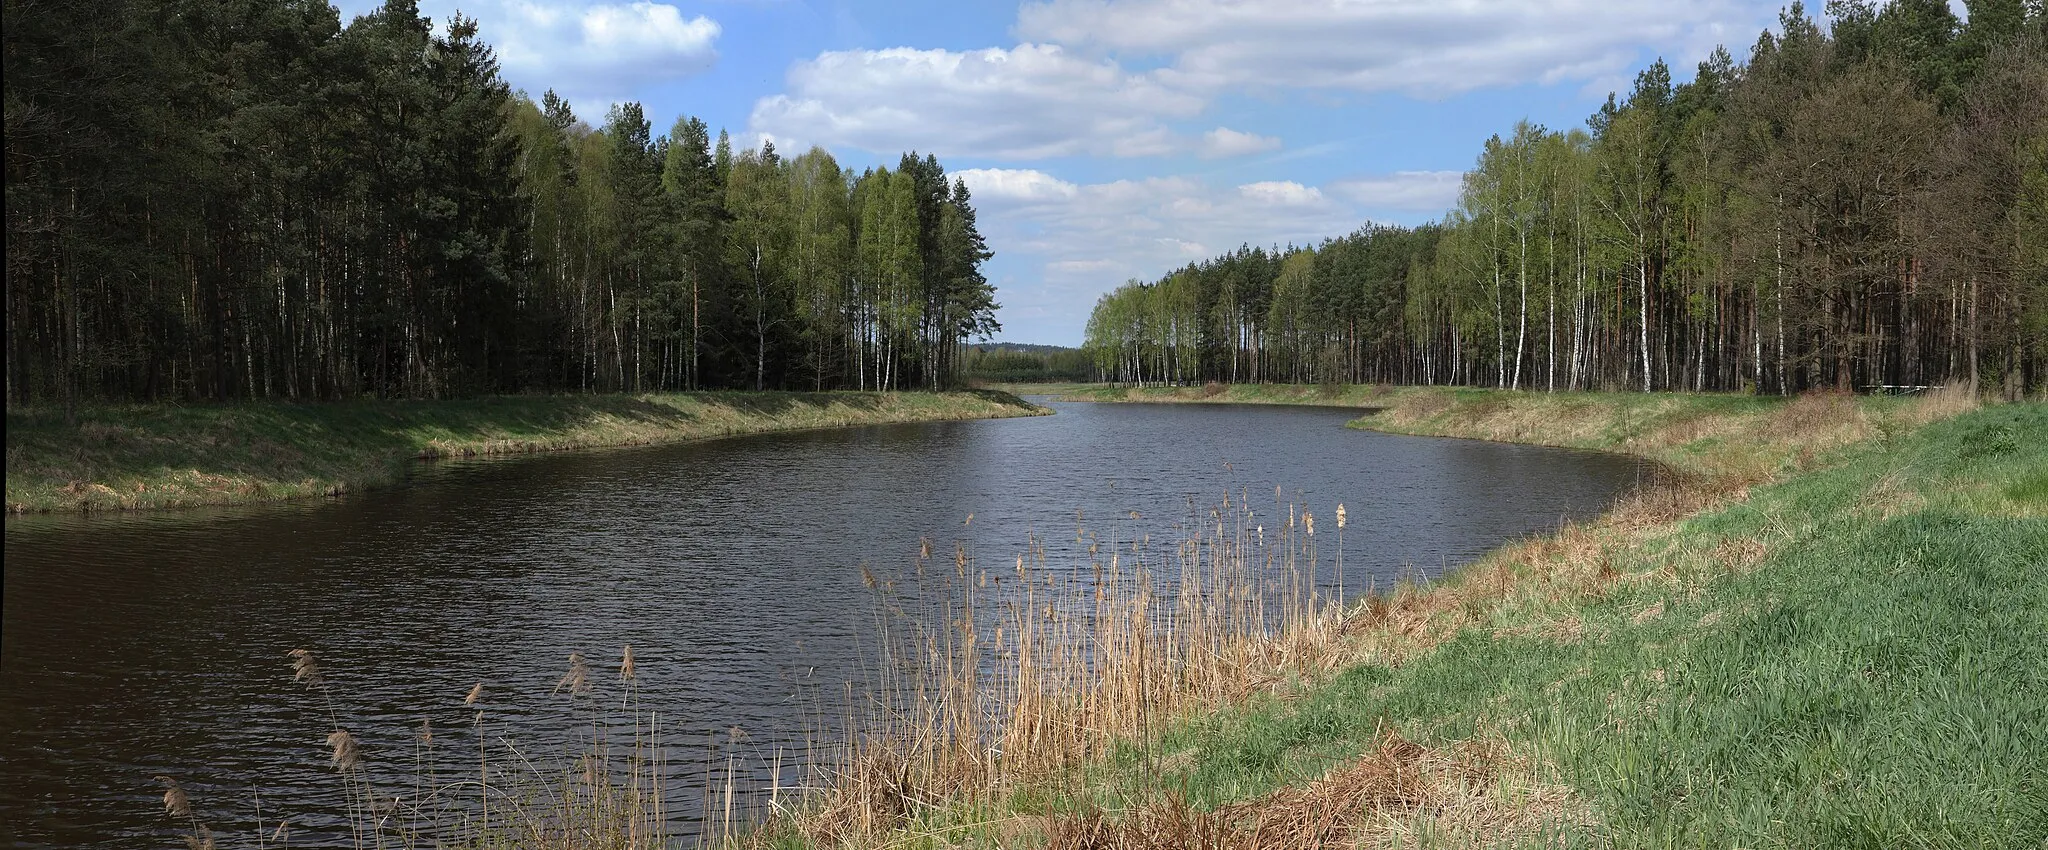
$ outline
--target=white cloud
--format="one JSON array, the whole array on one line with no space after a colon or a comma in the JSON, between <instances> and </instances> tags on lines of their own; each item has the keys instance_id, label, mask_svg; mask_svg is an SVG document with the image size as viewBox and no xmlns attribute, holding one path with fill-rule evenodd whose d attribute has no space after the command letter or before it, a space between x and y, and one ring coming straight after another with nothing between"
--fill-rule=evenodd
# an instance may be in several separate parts
<instances>
[{"instance_id":1,"label":"white cloud","mask_svg":"<svg viewBox=\"0 0 2048 850\"><path fill-rule=\"evenodd\" d=\"M1772 10L1738 0L1664 0L1619 4L1596 0L1454 0L1426 3L1378 0L1038 0L1020 8L1017 30L1023 37L1135 56L1166 57L1171 65L1157 74L1165 82L1200 90L1307 87L1400 92L1433 98L1484 87L1594 79L1626 68L1646 48L1697 54L1731 37L1747 39L1768 19Z\"/></svg>"},{"instance_id":2,"label":"white cloud","mask_svg":"<svg viewBox=\"0 0 2048 850\"><path fill-rule=\"evenodd\" d=\"M719 23L702 15L686 18L676 6L642 0L628 3L538 2L531 0L471 0L461 5L461 13L479 20L480 35L495 47L506 76L514 85L536 92L550 87L579 102L579 112L593 112L593 100L607 103L628 98L647 85L693 75L709 69L717 59L715 44L722 32ZM446 21L448 13L435 14L436 21Z\"/></svg>"},{"instance_id":3,"label":"white cloud","mask_svg":"<svg viewBox=\"0 0 2048 850\"><path fill-rule=\"evenodd\" d=\"M1437 213L1447 210L1456 204L1462 184L1463 172L1447 171L1399 171L1389 174L1335 181L1330 187L1333 192L1371 210Z\"/></svg>"},{"instance_id":4,"label":"white cloud","mask_svg":"<svg viewBox=\"0 0 2048 850\"><path fill-rule=\"evenodd\" d=\"M1063 274L1078 274L1085 275L1106 272L1112 272L1120 266L1116 261L1095 259L1096 260L1077 260L1055 261L1046 264L1046 270Z\"/></svg>"},{"instance_id":5,"label":"white cloud","mask_svg":"<svg viewBox=\"0 0 2048 850\"><path fill-rule=\"evenodd\" d=\"M886 153L909 150L1000 159L1030 159L1074 155L1148 156L1171 152L1183 146L1165 122L1192 117L1205 107L1203 99L1160 84L1151 74L1128 72L1112 61L1079 57L1055 45L1024 45L968 51L897 49L828 52L794 66L788 76L790 92L758 100L748 123L755 131Z\"/></svg>"},{"instance_id":6,"label":"white cloud","mask_svg":"<svg viewBox=\"0 0 2048 850\"><path fill-rule=\"evenodd\" d=\"M1200 154L1206 158L1225 158L1279 149L1282 140L1273 137L1238 131L1225 127L1218 127L1203 135Z\"/></svg>"},{"instance_id":7,"label":"white cloud","mask_svg":"<svg viewBox=\"0 0 2048 850\"><path fill-rule=\"evenodd\" d=\"M1320 189L1306 186L1293 181L1265 181L1238 186L1239 193L1244 199L1264 206L1290 206L1299 207L1320 205L1325 200Z\"/></svg>"},{"instance_id":8,"label":"white cloud","mask_svg":"<svg viewBox=\"0 0 2048 850\"><path fill-rule=\"evenodd\" d=\"M1073 198L1080 191L1076 185L1059 179L1040 171L1027 169L967 169L953 172L954 176L966 182L976 205L987 206L992 201L998 204L1018 202L1035 202Z\"/></svg>"},{"instance_id":9,"label":"white cloud","mask_svg":"<svg viewBox=\"0 0 2048 850\"><path fill-rule=\"evenodd\" d=\"M1322 188L1284 181L1221 186L1189 177L1171 176L1077 184L1035 169L978 169L959 172L974 192L982 229L1011 273L999 286L1005 320L1020 320L1020 330L1042 328L1057 318L1063 332L1074 329L1098 296L1131 278L1150 280L1192 262L1199 262L1238 246L1306 245L1356 229L1365 218Z\"/></svg>"}]
</instances>

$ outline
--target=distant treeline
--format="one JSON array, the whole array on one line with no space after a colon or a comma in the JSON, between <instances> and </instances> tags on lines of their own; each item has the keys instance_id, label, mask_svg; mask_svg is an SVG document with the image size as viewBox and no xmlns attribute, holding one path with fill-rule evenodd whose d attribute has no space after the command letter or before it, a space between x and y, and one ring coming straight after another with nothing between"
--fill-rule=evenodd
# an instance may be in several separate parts
<instances>
[{"instance_id":1,"label":"distant treeline","mask_svg":"<svg viewBox=\"0 0 2048 850\"><path fill-rule=\"evenodd\" d=\"M1084 349L1045 345L1006 343L995 343L971 346L961 360L963 374L968 378L981 381L1022 383L1037 382L1083 382L1095 379L1096 371L1092 354Z\"/></svg>"},{"instance_id":2,"label":"distant treeline","mask_svg":"<svg viewBox=\"0 0 2048 850\"><path fill-rule=\"evenodd\" d=\"M962 341L995 330L993 291L978 269L988 257L964 183L949 181L935 157L905 154L897 168L850 173L819 148L789 160L768 145L735 153L722 131L714 144L704 122L685 116L657 137L638 103L616 107L593 129L550 91L538 104L509 90L474 21L455 17L438 33L413 2L395 0L345 26L326 0L99 0L9 3L5 7L7 402L387 396L436 397L486 392L939 386L955 375Z\"/></svg>"},{"instance_id":3,"label":"distant treeline","mask_svg":"<svg viewBox=\"0 0 2048 850\"><path fill-rule=\"evenodd\" d=\"M1940 0L1834 0L1826 32L1795 2L1759 40L1745 66L1718 49L1689 82L1675 86L1661 60L1639 75L1626 101L1610 100L1583 128L1559 133L1525 123L1486 142L1455 210L1440 222L1413 228L1372 226L1313 248L1242 249L1149 282L1133 281L1099 300L1086 338L1099 378L1127 382L1198 380L1458 384L1547 389L1594 388L1791 391L1969 382L2012 396L2048 386L2048 9L2011 0L1971 1L1966 25Z\"/></svg>"}]
</instances>

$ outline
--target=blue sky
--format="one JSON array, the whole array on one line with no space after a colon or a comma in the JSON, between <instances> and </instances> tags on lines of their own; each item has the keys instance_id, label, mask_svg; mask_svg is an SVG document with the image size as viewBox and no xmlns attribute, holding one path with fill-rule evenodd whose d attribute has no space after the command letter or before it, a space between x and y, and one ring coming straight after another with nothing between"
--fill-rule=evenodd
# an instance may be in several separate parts
<instances>
[{"instance_id":1,"label":"blue sky","mask_svg":"<svg viewBox=\"0 0 2048 850\"><path fill-rule=\"evenodd\" d=\"M980 224L997 256L984 270L998 286L1004 340L1077 345L1095 297L1130 278L1152 279L1175 266L1238 246L1312 243L1374 221L1413 224L1437 218L1456 201L1459 173L1471 165L1484 139L1524 118L1555 128L1578 127L1612 89L1625 88L1637 70L1663 55L1681 80L1718 43L1741 57L1778 12L1777 2L1690 0L1614 3L1589 0L1037 0L1030 2L826 2L822 0L421 0L422 11L440 22L460 7L499 50L507 80L535 96L552 86L594 125L613 102L640 100L659 134L680 114L697 115L748 147L766 137L788 154L820 144L851 168L894 163L904 149L933 153L974 191ZM340 4L346 18L377 5L355 0Z\"/></svg>"}]
</instances>

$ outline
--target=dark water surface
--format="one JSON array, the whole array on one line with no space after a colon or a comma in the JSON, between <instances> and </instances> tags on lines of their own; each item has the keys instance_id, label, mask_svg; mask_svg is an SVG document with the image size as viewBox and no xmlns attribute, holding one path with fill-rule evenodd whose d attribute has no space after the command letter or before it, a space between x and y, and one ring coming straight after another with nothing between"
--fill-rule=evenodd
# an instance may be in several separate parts
<instances>
[{"instance_id":1,"label":"dark water surface","mask_svg":"<svg viewBox=\"0 0 2048 850\"><path fill-rule=\"evenodd\" d=\"M887 426L750 437L687 445L435 465L408 486L332 501L229 510L9 518L5 533L4 642L0 642L0 845L19 847L160 847L175 844L153 775L177 775L229 846L250 845L255 811L316 823L342 796L321 744L331 726L324 698L292 682L287 651L307 647L325 661L336 715L363 739L375 769L409 794L415 729L431 717L446 745L474 749L462 694L481 679L491 731L548 756L577 724L571 699L549 694L572 651L591 656L594 676L616 695L618 648L634 646L644 705L658 709L676 770L669 795L682 832L696 828L706 754L766 764L778 749L793 755L873 656L874 607L859 566L887 577L906 573L927 536L948 556L962 540L977 557L1007 564L1035 533L1052 549L1072 545L1076 521L1120 535L1173 537L1175 523L1235 492L1269 504L1275 485L1324 516L1342 501L1351 516L1343 560L1349 587L1386 586L1406 568L1430 575L1511 539L1599 511L1646 473L1636 462L1606 455L1345 430L1350 412L1315 408L1058 404L1057 417Z\"/></svg>"}]
</instances>

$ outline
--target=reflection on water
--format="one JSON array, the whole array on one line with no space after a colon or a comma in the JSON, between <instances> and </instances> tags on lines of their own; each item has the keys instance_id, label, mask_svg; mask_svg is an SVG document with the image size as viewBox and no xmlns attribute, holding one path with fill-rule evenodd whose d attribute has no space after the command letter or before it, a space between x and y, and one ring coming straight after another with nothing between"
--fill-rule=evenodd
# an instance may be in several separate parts
<instances>
[{"instance_id":1,"label":"reflection on water","mask_svg":"<svg viewBox=\"0 0 2048 850\"><path fill-rule=\"evenodd\" d=\"M471 717L461 697L481 679L496 730L545 751L589 712L550 692L572 651L611 664L624 644L635 648L642 702L661 711L673 763L706 760L715 749L756 766L803 747L824 716L844 711L844 684L867 676L876 619L860 566L891 580L909 571L924 537L949 555L959 541L979 557L1007 563L1035 533L1054 553L1073 542L1076 519L1122 537L1175 537L1174 525L1234 492L1260 505L1274 489L1321 512L1347 504L1344 562L1348 586L1386 585L1407 568L1429 575L1510 539L1597 511L1642 474L1636 463L1611 456L1474 442L1397 437L1342 429L1348 412L1309 408L1060 404L1058 417L888 426L751 437L690 445L436 464L411 485L331 502L134 515L9 518L5 535L4 641L0 641L0 840L11 846L156 847L173 825L161 816L155 774L179 775L217 824L248 823L255 803L314 822L340 798L321 745L331 726L323 700L291 681L288 650L314 649L328 666L335 710L361 735L370 754L408 776L415 728L427 717L459 743ZM679 769L669 792L686 831L700 812L703 772Z\"/></svg>"}]
</instances>

